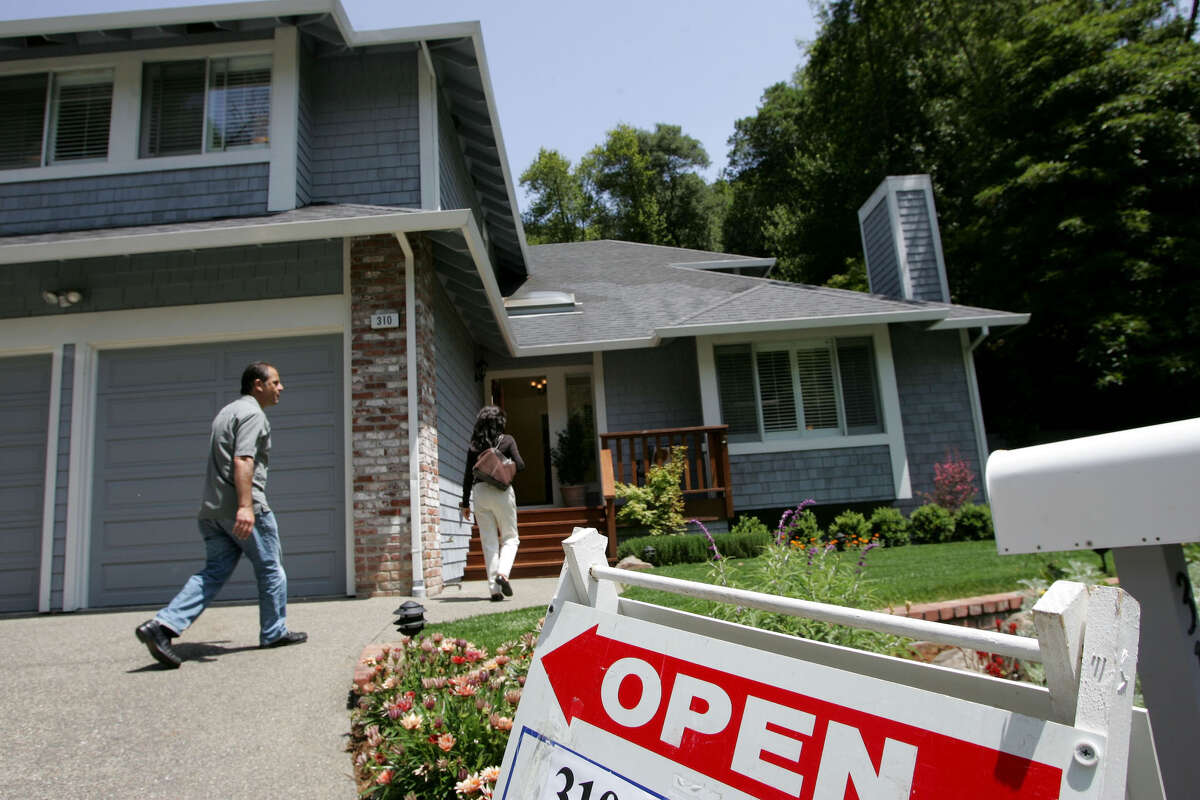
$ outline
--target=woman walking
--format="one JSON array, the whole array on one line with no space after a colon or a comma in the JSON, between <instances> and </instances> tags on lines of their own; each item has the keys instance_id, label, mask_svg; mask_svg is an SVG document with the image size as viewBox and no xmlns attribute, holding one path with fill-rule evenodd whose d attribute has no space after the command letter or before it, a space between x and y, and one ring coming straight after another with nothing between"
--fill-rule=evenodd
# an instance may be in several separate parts
<instances>
[{"instance_id":1,"label":"woman walking","mask_svg":"<svg viewBox=\"0 0 1200 800\"><path fill-rule=\"evenodd\" d=\"M515 493L511 485L503 490L474 477L474 466L482 452L494 447L515 463L517 471L523 470L525 466L513 437L504 433L506 417L502 409L489 404L478 412L471 439L463 479L463 494L459 505L463 519L469 522L472 514L469 500L473 497L476 520L479 528L489 587L491 601L498 602L513 594L509 576L519 544Z\"/></svg>"}]
</instances>

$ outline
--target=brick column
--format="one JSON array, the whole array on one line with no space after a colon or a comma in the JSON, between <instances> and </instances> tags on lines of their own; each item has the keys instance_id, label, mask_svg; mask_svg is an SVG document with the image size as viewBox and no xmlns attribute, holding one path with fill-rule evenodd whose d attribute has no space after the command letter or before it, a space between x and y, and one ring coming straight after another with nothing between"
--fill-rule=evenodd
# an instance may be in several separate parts
<instances>
[{"instance_id":1,"label":"brick column","mask_svg":"<svg viewBox=\"0 0 1200 800\"><path fill-rule=\"evenodd\" d=\"M393 235L353 238L350 251L353 508L356 591L361 597L382 594L406 595L412 592L411 523L409 488L409 433L406 352L404 253ZM418 369L420 389L418 414L421 420L421 487L417 513L425 549L425 579L427 593L441 590L441 565L438 536L436 421L436 383L433 337L432 293L434 276L429 247L416 238L414 250L416 268ZM401 320L398 328L371 330L371 314L386 310L398 311ZM429 479L434 487L431 504L425 485ZM430 572L436 564L436 583Z\"/></svg>"}]
</instances>

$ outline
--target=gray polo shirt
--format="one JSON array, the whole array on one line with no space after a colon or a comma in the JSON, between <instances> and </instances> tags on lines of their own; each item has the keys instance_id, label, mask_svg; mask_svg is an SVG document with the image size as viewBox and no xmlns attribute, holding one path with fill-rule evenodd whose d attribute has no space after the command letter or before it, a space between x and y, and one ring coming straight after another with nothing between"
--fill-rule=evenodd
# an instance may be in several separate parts
<instances>
[{"instance_id":1,"label":"gray polo shirt","mask_svg":"<svg viewBox=\"0 0 1200 800\"><path fill-rule=\"evenodd\" d=\"M254 470L252 482L252 500L255 514L270 511L265 494L271 442L269 421L257 400L252 395L243 395L220 410L212 422L209 453L202 504L198 517L202 519L234 519L237 511L237 492L233 480L233 461L235 457L249 456L254 458Z\"/></svg>"}]
</instances>

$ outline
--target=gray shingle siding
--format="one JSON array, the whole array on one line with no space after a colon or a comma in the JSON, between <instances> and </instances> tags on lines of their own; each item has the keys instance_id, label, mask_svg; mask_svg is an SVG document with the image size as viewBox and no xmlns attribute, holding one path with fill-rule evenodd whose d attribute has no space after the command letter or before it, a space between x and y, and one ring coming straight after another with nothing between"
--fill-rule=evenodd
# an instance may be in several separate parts
<instances>
[{"instance_id":1,"label":"gray shingle siding","mask_svg":"<svg viewBox=\"0 0 1200 800\"><path fill-rule=\"evenodd\" d=\"M51 574L50 610L62 610L62 604L65 563L67 506L69 490L69 467L75 345L68 344L63 347L58 444L57 451Z\"/></svg>"},{"instance_id":2,"label":"gray shingle siding","mask_svg":"<svg viewBox=\"0 0 1200 800\"><path fill-rule=\"evenodd\" d=\"M820 504L891 500L895 495L889 448L882 444L878 446L741 455L731 456L730 460L735 506L738 510L771 509L794 505L810 497Z\"/></svg>"},{"instance_id":3,"label":"gray shingle siding","mask_svg":"<svg viewBox=\"0 0 1200 800\"><path fill-rule=\"evenodd\" d=\"M695 344L693 338L677 339L657 348L608 351L604 353L604 384L608 431L615 432L672 427L698 426L703 424Z\"/></svg>"},{"instance_id":4,"label":"gray shingle siding","mask_svg":"<svg viewBox=\"0 0 1200 800\"><path fill-rule=\"evenodd\" d=\"M309 73L311 88L311 200L315 202L346 202L415 207L420 207L418 96L416 58L414 53L357 53L318 59Z\"/></svg>"},{"instance_id":5,"label":"gray shingle siding","mask_svg":"<svg viewBox=\"0 0 1200 800\"><path fill-rule=\"evenodd\" d=\"M33 316L55 316L59 314L333 294L342 292L342 247L340 239L309 242L147 254L0 266L0 319ZM45 304L41 296L42 289L80 289L84 296L81 302L67 311Z\"/></svg>"},{"instance_id":6,"label":"gray shingle siding","mask_svg":"<svg viewBox=\"0 0 1200 800\"><path fill-rule=\"evenodd\" d=\"M315 59L306 47L301 46L299 57L299 84L297 114L297 164L296 179L297 206L304 206L310 203L312 195L311 176L312 164L313 116L313 76Z\"/></svg>"},{"instance_id":7,"label":"gray shingle siding","mask_svg":"<svg viewBox=\"0 0 1200 800\"><path fill-rule=\"evenodd\" d=\"M904 296L899 267L895 253L894 239L891 227L886 196L870 213L864 221L862 229L871 293L900 298Z\"/></svg>"},{"instance_id":8,"label":"gray shingle siding","mask_svg":"<svg viewBox=\"0 0 1200 800\"><path fill-rule=\"evenodd\" d=\"M926 191L922 189L896 192L901 228L903 233L909 277L914 299L942 302L949 302L949 298L944 296L940 272L937 261L934 237Z\"/></svg>"},{"instance_id":9,"label":"gray shingle siding","mask_svg":"<svg viewBox=\"0 0 1200 800\"><path fill-rule=\"evenodd\" d=\"M439 157L440 203L443 209L471 209L475 212L476 220L480 219L477 197L463 158L461 145L457 136L453 121L444 103L439 103L438 116Z\"/></svg>"},{"instance_id":10,"label":"gray shingle siding","mask_svg":"<svg viewBox=\"0 0 1200 800\"><path fill-rule=\"evenodd\" d=\"M890 332L910 476L914 500L902 503L906 508L923 503L923 493L933 492L933 465L945 460L948 453L956 451L968 462L978 478L982 474L978 458L974 419L959 335L958 331L925 332L903 326L892 325Z\"/></svg>"},{"instance_id":11,"label":"gray shingle siding","mask_svg":"<svg viewBox=\"0 0 1200 800\"><path fill-rule=\"evenodd\" d=\"M263 214L267 209L268 164L258 163L189 169L4 184L0 184L0 236L127 226L134 226Z\"/></svg>"},{"instance_id":12,"label":"gray shingle siding","mask_svg":"<svg viewBox=\"0 0 1200 800\"><path fill-rule=\"evenodd\" d=\"M470 524L460 521L457 508L461 493L461 479L481 389L474 379L474 344L467 330L440 283L435 287L434 308L434 336L437 383L437 426L440 502L442 509L440 524L443 580L460 580L464 573L471 532Z\"/></svg>"}]
</instances>

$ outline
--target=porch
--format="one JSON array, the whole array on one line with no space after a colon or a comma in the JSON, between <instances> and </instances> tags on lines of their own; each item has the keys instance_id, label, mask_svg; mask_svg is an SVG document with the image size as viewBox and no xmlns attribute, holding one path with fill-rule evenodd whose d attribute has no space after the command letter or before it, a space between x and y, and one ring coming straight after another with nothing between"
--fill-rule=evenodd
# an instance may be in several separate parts
<instances>
[{"instance_id":1,"label":"porch","mask_svg":"<svg viewBox=\"0 0 1200 800\"><path fill-rule=\"evenodd\" d=\"M599 435L600 504L574 507L519 509L518 522L521 543L511 576L515 578L554 575L560 571L563 561L561 543L576 527L593 527L605 534L608 540L608 558L612 564L616 561L618 541L616 482L643 485L650 468L665 459L672 447L682 445L688 449L681 481L687 519L697 518L706 522L731 520L734 512L726 425L717 425L604 433ZM473 527L464 580L483 580L486 575L477 527Z\"/></svg>"}]
</instances>

